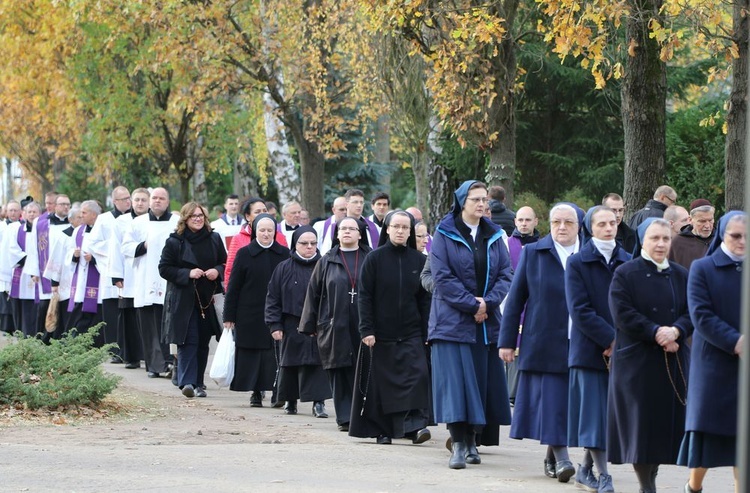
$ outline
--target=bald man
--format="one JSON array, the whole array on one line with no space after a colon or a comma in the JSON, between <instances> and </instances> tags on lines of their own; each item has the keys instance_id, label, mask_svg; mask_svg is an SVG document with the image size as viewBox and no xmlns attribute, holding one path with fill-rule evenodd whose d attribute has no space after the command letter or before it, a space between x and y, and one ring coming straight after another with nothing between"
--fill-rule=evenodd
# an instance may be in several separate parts
<instances>
[{"instance_id":1,"label":"bald man","mask_svg":"<svg viewBox=\"0 0 750 493\"><path fill-rule=\"evenodd\" d=\"M157 378L172 371L168 346L161 343L161 323L167 282L159 274L158 265L165 242L171 233L175 231L179 215L173 215L169 209L169 194L166 189L159 187L151 192L149 212L133 219L129 230L124 233L122 251L127 260L132 258L134 283L141 288L135 291L134 306L137 310L148 378Z\"/></svg>"},{"instance_id":2,"label":"bald man","mask_svg":"<svg viewBox=\"0 0 750 493\"><path fill-rule=\"evenodd\" d=\"M334 214L324 221L319 221L314 224L313 227L316 231L318 236L318 245L321 255L323 255L332 248L333 235L335 224L347 215L347 199L342 196L335 198L332 207L332 214Z\"/></svg>"}]
</instances>

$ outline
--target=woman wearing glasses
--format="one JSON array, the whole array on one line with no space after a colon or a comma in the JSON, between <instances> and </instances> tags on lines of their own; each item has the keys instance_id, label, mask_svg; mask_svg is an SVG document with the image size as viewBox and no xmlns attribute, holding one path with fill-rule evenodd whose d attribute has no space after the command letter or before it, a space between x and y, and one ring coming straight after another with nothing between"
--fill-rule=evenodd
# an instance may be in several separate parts
<instances>
[{"instance_id":1,"label":"woman wearing glasses","mask_svg":"<svg viewBox=\"0 0 750 493\"><path fill-rule=\"evenodd\" d=\"M185 397L206 397L204 377L209 351L210 338L215 334L218 338L221 333L213 302L213 295L223 292L222 283L226 253L219 234L211 230L206 209L195 202L189 202L182 207L176 229L166 241L159 264L159 273L167 282L163 316L163 339L178 346L177 382Z\"/></svg>"},{"instance_id":2,"label":"woman wearing glasses","mask_svg":"<svg viewBox=\"0 0 750 493\"><path fill-rule=\"evenodd\" d=\"M317 234L311 226L301 226L291 235L291 256L275 269L269 283L265 309L265 320L273 338L280 343L278 394L278 400L286 402L285 409L286 414L297 414L297 400L304 402L313 402L312 412L315 417L322 418L328 417L324 404L324 400L331 398L331 390L322 367L316 339L299 333L297 329L304 304L308 284L315 266L321 257L317 248Z\"/></svg>"},{"instance_id":3,"label":"woman wearing glasses","mask_svg":"<svg viewBox=\"0 0 750 493\"><path fill-rule=\"evenodd\" d=\"M334 245L317 264L310 280L298 330L303 334L316 335L322 364L326 371L332 392L337 424L340 431L348 431L351 411L356 359L360 340L358 329L359 322L358 303L358 285L365 257L371 250L367 243L365 227L354 217L345 217L336 223Z\"/></svg>"},{"instance_id":4,"label":"woman wearing glasses","mask_svg":"<svg viewBox=\"0 0 750 493\"><path fill-rule=\"evenodd\" d=\"M692 263L688 283L688 303L694 327L692 353L687 402L685 434L677 463L690 467L690 477L684 492L701 492L707 468L735 465L735 480L737 482L736 453L739 358L742 353L743 339L739 329L742 299L741 280L746 241L747 215L738 211L732 211L721 217L718 230L707 256Z\"/></svg>"},{"instance_id":5,"label":"woman wearing glasses","mask_svg":"<svg viewBox=\"0 0 750 493\"><path fill-rule=\"evenodd\" d=\"M499 307L510 286L511 276L509 257L502 240L502 229L484 216L487 205L487 188L483 183L473 180L464 182L454 194L453 210L442 219L435 232L430 255L434 286L428 330L431 347L434 413L436 422L447 423L451 438L449 468L463 469L468 464L482 463L476 445L499 445L499 425L510 424L510 410L504 369L496 350L500 319Z\"/></svg>"},{"instance_id":6,"label":"woman wearing glasses","mask_svg":"<svg viewBox=\"0 0 750 493\"><path fill-rule=\"evenodd\" d=\"M544 464L544 474L566 484L575 472L568 453L567 419L568 415L568 352L570 324L565 293L565 272L568 259L580 249L578 214L571 204L554 205L550 212L550 234L524 247L513 280L503 315L499 346L501 359L510 364L514 359L522 313L524 317L518 365L519 378L510 437L516 439L531 438L548 447Z\"/></svg>"}]
</instances>

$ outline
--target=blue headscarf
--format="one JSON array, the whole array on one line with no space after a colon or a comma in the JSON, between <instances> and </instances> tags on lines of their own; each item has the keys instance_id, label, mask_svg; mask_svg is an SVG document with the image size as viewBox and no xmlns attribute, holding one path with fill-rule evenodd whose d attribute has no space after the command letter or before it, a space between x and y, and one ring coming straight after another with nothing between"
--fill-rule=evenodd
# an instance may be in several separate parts
<instances>
[{"instance_id":1,"label":"blue headscarf","mask_svg":"<svg viewBox=\"0 0 750 493\"><path fill-rule=\"evenodd\" d=\"M456 215L460 214L464 206L468 196L469 189L473 184L478 182L478 180L468 180L463 182L459 188L454 192L454 202L452 210L452 214Z\"/></svg>"},{"instance_id":2,"label":"blue headscarf","mask_svg":"<svg viewBox=\"0 0 750 493\"><path fill-rule=\"evenodd\" d=\"M726 228L729 222L733 217L746 215L741 211L734 210L726 213L722 216L719 222L719 226L711 244L708 249L706 255L710 255L714 252L719 249L722 242L723 242L723 238L726 232Z\"/></svg>"},{"instance_id":3,"label":"blue headscarf","mask_svg":"<svg viewBox=\"0 0 750 493\"><path fill-rule=\"evenodd\" d=\"M658 219L664 219L662 218L654 217L650 217L646 219L638 226L634 250L632 253L632 257L633 259L637 258L641 256L641 251L646 231L653 222Z\"/></svg>"}]
</instances>

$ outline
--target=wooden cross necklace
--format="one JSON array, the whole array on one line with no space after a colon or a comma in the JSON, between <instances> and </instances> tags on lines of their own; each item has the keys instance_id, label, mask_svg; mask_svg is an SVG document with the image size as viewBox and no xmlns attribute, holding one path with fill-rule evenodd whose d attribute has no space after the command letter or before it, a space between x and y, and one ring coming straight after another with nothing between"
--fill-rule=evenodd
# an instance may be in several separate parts
<instances>
[{"instance_id":1,"label":"wooden cross necklace","mask_svg":"<svg viewBox=\"0 0 750 493\"><path fill-rule=\"evenodd\" d=\"M354 297L357 293L355 289L356 285L356 275L358 271L359 247L356 251L355 262L354 277L348 267L345 256L344 252L340 250L340 254L346 271L349 277L351 285L351 290L347 293L351 295L350 296L350 303L353 304L354 302Z\"/></svg>"}]
</instances>

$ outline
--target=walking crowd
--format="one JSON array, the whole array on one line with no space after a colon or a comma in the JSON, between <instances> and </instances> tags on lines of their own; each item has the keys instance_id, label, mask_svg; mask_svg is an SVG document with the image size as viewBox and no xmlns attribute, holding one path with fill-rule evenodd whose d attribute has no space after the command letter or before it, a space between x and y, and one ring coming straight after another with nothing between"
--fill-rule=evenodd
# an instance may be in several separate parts
<instances>
[{"instance_id":1,"label":"walking crowd","mask_svg":"<svg viewBox=\"0 0 750 493\"><path fill-rule=\"evenodd\" d=\"M31 197L6 203L0 210L0 330L49 341L105 322L96 344L115 343L111 361L137 370L143 361L148 378L169 377L186 398L207 397L205 378L211 337L232 337L236 348L231 391L250 392L250 407L262 407L267 392L272 406L297 415L299 402L312 403L312 416L328 419L325 400L332 400L338 430L385 445L402 438L419 445L432 438L428 427L445 422L449 431L450 469L482 464L481 447L500 445L500 425L510 425L510 438L535 440L546 447L541 462L543 474L564 484L571 480L592 492L615 492L608 464L632 464L642 493L655 492L660 464L678 464L690 468L684 492L700 492L707 469L735 465L739 359L743 344L739 329L742 267L746 240L746 214L730 210L714 226L715 207L700 197L682 208L673 189L662 185L626 225L624 199L613 192L586 212L573 203L557 203L549 213L550 234L540 237L536 212L528 206L513 212L504 205L504 189L469 180L455 190L453 207L430 234L418 208L390 210L390 196L379 191L371 200L372 216L364 216L365 194L354 188L334 200L330 217L313 222L298 202L284 204L278 222L275 205L260 198L227 196L221 216L211 223L207 207L192 201L171 212L168 190L116 187L111 194L113 209L107 212L94 200L71 203L69 196L49 192L41 205ZM576 468L569 448L584 449Z\"/></svg>"}]
</instances>

